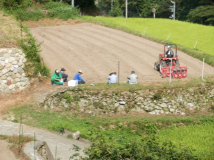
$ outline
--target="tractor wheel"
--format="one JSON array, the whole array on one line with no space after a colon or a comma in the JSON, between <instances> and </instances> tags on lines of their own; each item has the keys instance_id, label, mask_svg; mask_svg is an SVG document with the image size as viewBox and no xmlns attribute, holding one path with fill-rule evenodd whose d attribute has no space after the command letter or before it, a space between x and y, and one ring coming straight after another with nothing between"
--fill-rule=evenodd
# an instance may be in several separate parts
<instances>
[{"instance_id":1,"label":"tractor wheel","mask_svg":"<svg viewBox=\"0 0 214 160\"><path fill-rule=\"evenodd\" d=\"M158 62L155 62L154 64L154 68L157 72L158 70Z\"/></svg>"},{"instance_id":2,"label":"tractor wheel","mask_svg":"<svg viewBox=\"0 0 214 160\"><path fill-rule=\"evenodd\" d=\"M175 69L179 67L180 65L179 61L178 59L175 63Z\"/></svg>"}]
</instances>

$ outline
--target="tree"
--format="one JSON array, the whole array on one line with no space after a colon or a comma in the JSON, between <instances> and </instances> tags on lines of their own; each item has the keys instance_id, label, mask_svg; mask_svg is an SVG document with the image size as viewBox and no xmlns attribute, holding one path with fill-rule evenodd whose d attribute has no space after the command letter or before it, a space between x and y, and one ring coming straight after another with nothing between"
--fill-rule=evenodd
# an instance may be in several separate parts
<instances>
[{"instance_id":1,"label":"tree","mask_svg":"<svg viewBox=\"0 0 214 160\"><path fill-rule=\"evenodd\" d=\"M189 21L197 23L205 24L214 25L214 6L212 5L207 5L205 6L200 6L196 8L191 10L188 15L188 17L187 15Z\"/></svg>"},{"instance_id":2,"label":"tree","mask_svg":"<svg viewBox=\"0 0 214 160\"><path fill-rule=\"evenodd\" d=\"M109 15L114 17L123 16L123 12L120 7L119 1L118 0L114 0L114 5L113 3L112 9L109 13Z\"/></svg>"}]
</instances>

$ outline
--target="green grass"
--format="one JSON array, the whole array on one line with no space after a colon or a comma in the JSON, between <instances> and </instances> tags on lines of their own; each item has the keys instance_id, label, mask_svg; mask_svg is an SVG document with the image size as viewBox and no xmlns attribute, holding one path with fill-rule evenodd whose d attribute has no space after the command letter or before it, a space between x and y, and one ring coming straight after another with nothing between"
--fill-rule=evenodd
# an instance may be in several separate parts
<instances>
[{"instance_id":1,"label":"green grass","mask_svg":"<svg viewBox=\"0 0 214 160\"><path fill-rule=\"evenodd\" d=\"M198 125L194 125L186 126L178 128L165 129L160 131L159 134L160 139L163 141L166 139L170 140L176 144L178 145L180 143L186 146L191 147L196 150L195 153L195 154L203 159L207 159L205 160L211 159L209 160L214 159L214 123L210 123L212 124Z\"/></svg>"},{"instance_id":2,"label":"green grass","mask_svg":"<svg viewBox=\"0 0 214 160\"><path fill-rule=\"evenodd\" d=\"M22 122L25 124L40 128L43 128L54 131L59 131L63 128L74 132L76 131L80 131L83 138L91 139L89 134L91 131L99 133L104 135L108 139L112 137L119 139L122 137L124 137L120 143L125 143L127 140L127 138L132 141L140 141L143 137L149 133L154 131L153 125L159 130L160 130L159 134L162 142L166 139L170 140L177 144L180 142L186 146L191 147L197 150L194 154L200 155L201 151L207 159L214 156L212 151L214 146L214 116L209 117L203 116L205 117L180 117L166 116L162 117L138 116L127 115L121 116L97 117L86 115L81 114L77 113L72 115L67 112L55 112L38 108L32 105L27 105L22 107L9 110L14 113L16 121L19 121L20 117L20 112L22 112ZM178 128L173 127L175 123Z\"/></svg>"},{"instance_id":3,"label":"green grass","mask_svg":"<svg viewBox=\"0 0 214 160\"><path fill-rule=\"evenodd\" d=\"M214 35L214 27L212 26L206 26L202 25L179 21L175 21L167 19L137 18L130 18L126 19L121 17L122 18L117 18L97 17L85 17L88 19L98 21L105 22L121 26L124 26L124 23L126 28L139 32L144 33L145 28L147 27L146 32L147 35L150 35L156 38L166 40L170 32L171 34L168 40L179 45L187 47L192 49L197 41L198 41L196 48L196 49L214 56L214 49L212 41L212 35Z\"/></svg>"}]
</instances>

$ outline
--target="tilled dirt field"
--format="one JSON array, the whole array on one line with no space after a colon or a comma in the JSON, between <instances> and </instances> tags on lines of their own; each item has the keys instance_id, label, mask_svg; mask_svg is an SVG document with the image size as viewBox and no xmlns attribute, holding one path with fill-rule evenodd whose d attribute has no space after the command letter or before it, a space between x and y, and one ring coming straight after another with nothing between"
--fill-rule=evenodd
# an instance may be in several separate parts
<instances>
[{"instance_id":1,"label":"tilled dirt field","mask_svg":"<svg viewBox=\"0 0 214 160\"><path fill-rule=\"evenodd\" d=\"M120 61L120 82L126 81L128 76L132 70L135 70L139 78L139 82L154 81L154 82L163 81L168 81L168 78L162 78L158 72L154 70L154 62L158 60L158 54L163 52L163 45L144 39L140 37L117 30L89 23L79 23L81 24L49 27L43 27L31 28L31 31L36 38L40 42L44 41L42 45L41 44L42 50L41 55L44 61L53 73L55 69L59 69L63 67L66 69L66 72L71 80L76 72L81 69L83 72L82 78L88 83L99 82L107 82L108 74L112 71L118 71L118 61ZM188 75L187 79L195 77L200 77L202 72L202 62L180 51L178 51L181 66L188 66ZM206 64L205 65L205 70L204 75L214 75L214 68Z\"/></svg>"}]
</instances>

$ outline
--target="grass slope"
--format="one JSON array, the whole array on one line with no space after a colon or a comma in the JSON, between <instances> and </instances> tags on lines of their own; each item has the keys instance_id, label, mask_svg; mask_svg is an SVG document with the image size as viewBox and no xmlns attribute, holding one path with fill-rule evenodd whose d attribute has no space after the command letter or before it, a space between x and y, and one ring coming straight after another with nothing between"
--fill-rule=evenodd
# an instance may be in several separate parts
<instances>
[{"instance_id":1,"label":"grass slope","mask_svg":"<svg viewBox=\"0 0 214 160\"><path fill-rule=\"evenodd\" d=\"M194 152L200 157L203 159L214 159L214 125L212 122L211 124L199 125L194 125L186 126L178 128L170 129L165 129L160 131L159 134L160 139L163 141L166 139L170 140L176 144L179 145L179 143L180 143L184 145L189 146L197 151Z\"/></svg>"},{"instance_id":2,"label":"grass slope","mask_svg":"<svg viewBox=\"0 0 214 160\"><path fill-rule=\"evenodd\" d=\"M214 27L212 26L207 26L179 21L175 21L167 19L135 18L128 18L127 20L124 18L118 18L96 17L87 17L87 19L93 20L115 24L120 26L124 26L124 23L126 28L139 32L144 33L145 27L146 29L146 34L157 38L166 40L169 34L171 33L171 34L168 40L179 45L184 46L189 48L193 48L197 40L198 42L196 46L196 49L209 54L214 55L214 48L212 42L212 38L214 34Z\"/></svg>"}]
</instances>

